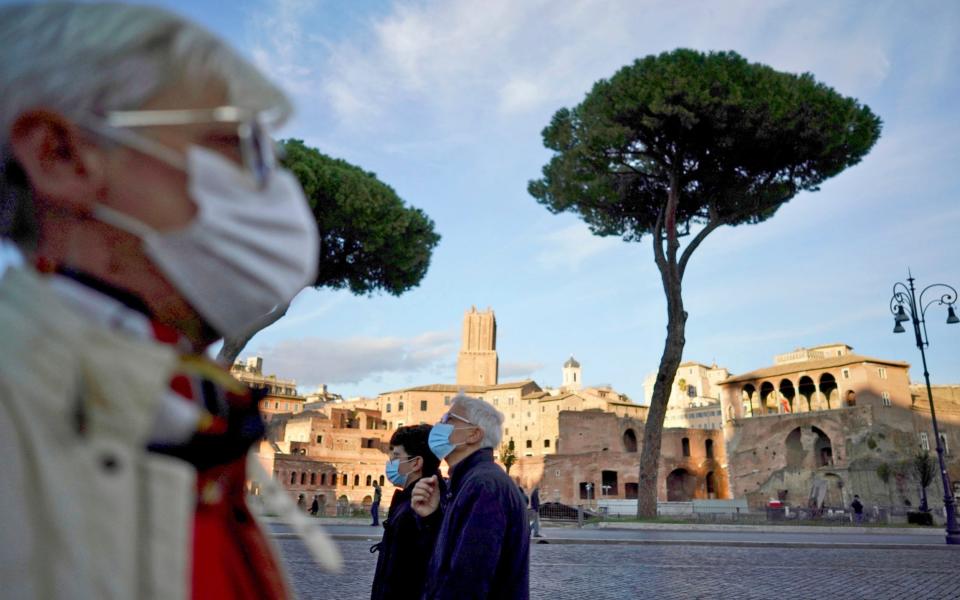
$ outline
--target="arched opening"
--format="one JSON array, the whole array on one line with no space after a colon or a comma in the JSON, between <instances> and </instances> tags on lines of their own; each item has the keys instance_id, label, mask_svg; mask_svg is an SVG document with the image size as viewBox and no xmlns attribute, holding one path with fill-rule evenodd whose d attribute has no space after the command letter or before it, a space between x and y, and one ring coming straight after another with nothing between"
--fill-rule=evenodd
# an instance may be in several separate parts
<instances>
[{"instance_id":1,"label":"arched opening","mask_svg":"<svg viewBox=\"0 0 960 600\"><path fill-rule=\"evenodd\" d=\"M838 407L838 386L835 377L829 373L825 373L820 376L819 390L822 395L824 404L823 408L828 410Z\"/></svg>"},{"instance_id":2,"label":"arched opening","mask_svg":"<svg viewBox=\"0 0 960 600\"><path fill-rule=\"evenodd\" d=\"M743 407L743 412L744 416L754 416L753 403L754 405L754 396L757 389L751 384L745 384L741 390L741 399Z\"/></svg>"},{"instance_id":3,"label":"arched opening","mask_svg":"<svg viewBox=\"0 0 960 600\"><path fill-rule=\"evenodd\" d=\"M684 437L681 441L682 451L682 457L690 457L690 443L689 438Z\"/></svg>"},{"instance_id":4,"label":"arched opening","mask_svg":"<svg viewBox=\"0 0 960 600\"><path fill-rule=\"evenodd\" d=\"M363 507L365 510L369 510L371 508L372 504L372 497L369 495L365 495L367 496L364 496L361 503Z\"/></svg>"},{"instance_id":5,"label":"arched opening","mask_svg":"<svg viewBox=\"0 0 960 600\"><path fill-rule=\"evenodd\" d=\"M384 475L380 475L379 478L379 485L382 486L383 486L385 482L385 478Z\"/></svg>"},{"instance_id":6,"label":"arched opening","mask_svg":"<svg viewBox=\"0 0 960 600\"><path fill-rule=\"evenodd\" d=\"M291 472L290 481L290 485L295 485L297 480L297 473L294 471Z\"/></svg>"},{"instance_id":7,"label":"arched opening","mask_svg":"<svg viewBox=\"0 0 960 600\"><path fill-rule=\"evenodd\" d=\"M682 469L676 469L669 474L666 481L667 485L667 501L688 501L694 498L696 493L696 478L686 470Z\"/></svg>"},{"instance_id":8,"label":"arched opening","mask_svg":"<svg viewBox=\"0 0 960 600\"><path fill-rule=\"evenodd\" d=\"M848 390L846 394L846 406L851 407L856 407L856 392L853 390Z\"/></svg>"},{"instance_id":9,"label":"arched opening","mask_svg":"<svg viewBox=\"0 0 960 600\"><path fill-rule=\"evenodd\" d=\"M349 498L345 495L341 495L337 500L337 507L336 505L337 516L349 516L351 512Z\"/></svg>"},{"instance_id":10,"label":"arched opening","mask_svg":"<svg viewBox=\"0 0 960 600\"><path fill-rule=\"evenodd\" d=\"M355 474L354 479L354 486L359 486L360 484L360 476L359 474Z\"/></svg>"},{"instance_id":11,"label":"arched opening","mask_svg":"<svg viewBox=\"0 0 960 600\"><path fill-rule=\"evenodd\" d=\"M321 473L320 476L320 485L322 486L326 485L326 473Z\"/></svg>"},{"instance_id":12,"label":"arched opening","mask_svg":"<svg viewBox=\"0 0 960 600\"><path fill-rule=\"evenodd\" d=\"M312 486L316 485L316 474L315 472L311 472L310 477L310 485Z\"/></svg>"},{"instance_id":13,"label":"arched opening","mask_svg":"<svg viewBox=\"0 0 960 600\"><path fill-rule=\"evenodd\" d=\"M713 499L717 497L717 491L716 478L714 472L710 470L706 475L705 479L707 496L709 499Z\"/></svg>"},{"instance_id":14,"label":"arched opening","mask_svg":"<svg viewBox=\"0 0 960 600\"><path fill-rule=\"evenodd\" d=\"M302 472L300 475L300 485L305 485L306 483L306 472Z\"/></svg>"},{"instance_id":15,"label":"arched opening","mask_svg":"<svg viewBox=\"0 0 960 600\"><path fill-rule=\"evenodd\" d=\"M372 485L372 483L373 479L371 475L368 474L366 477L365 483L368 487Z\"/></svg>"},{"instance_id":16,"label":"arched opening","mask_svg":"<svg viewBox=\"0 0 960 600\"><path fill-rule=\"evenodd\" d=\"M344 473L343 475L342 473L342 485L347 485L348 483L348 474Z\"/></svg>"},{"instance_id":17,"label":"arched opening","mask_svg":"<svg viewBox=\"0 0 960 600\"><path fill-rule=\"evenodd\" d=\"M802 435L801 428L797 427L789 433L785 441L787 467L791 469L799 469L803 468L804 460L806 454L803 449L802 442Z\"/></svg>"},{"instance_id":18,"label":"arched opening","mask_svg":"<svg viewBox=\"0 0 960 600\"><path fill-rule=\"evenodd\" d=\"M707 459L714 459L714 443L712 439L707 439L705 442L705 453Z\"/></svg>"},{"instance_id":19,"label":"arched opening","mask_svg":"<svg viewBox=\"0 0 960 600\"><path fill-rule=\"evenodd\" d=\"M818 467L833 465L832 445L830 439L823 431L816 427L812 427L812 432L816 434L817 438L814 444L814 453Z\"/></svg>"},{"instance_id":20,"label":"arched opening","mask_svg":"<svg viewBox=\"0 0 960 600\"><path fill-rule=\"evenodd\" d=\"M801 397L801 406L799 412L807 412L813 410L812 399L816 391L816 386L813 381L809 376L804 376L800 378L798 386L798 392Z\"/></svg>"},{"instance_id":21,"label":"arched opening","mask_svg":"<svg viewBox=\"0 0 960 600\"><path fill-rule=\"evenodd\" d=\"M627 429L623 435L623 443L625 451L628 452L634 453L638 451L637 438L635 433L633 429Z\"/></svg>"},{"instance_id":22,"label":"arched opening","mask_svg":"<svg viewBox=\"0 0 960 600\"><path fill-rule=\"evenodd\" d=\"M788 379L782 379L779 385L779 393L781 400L781 412L795 412L794 401L796 394L793 382Z\"/></svg>"},{"instance_id":23,"label":"arched opening","mask_svg":"<svg viewBox=\"0 0 960 600\"><path fill-rule=\"evenodd\" d=\"M766 381L761 384L760 393L761 414L778 414L777 400L773 383Z\"/></svg>"}]
</instances>

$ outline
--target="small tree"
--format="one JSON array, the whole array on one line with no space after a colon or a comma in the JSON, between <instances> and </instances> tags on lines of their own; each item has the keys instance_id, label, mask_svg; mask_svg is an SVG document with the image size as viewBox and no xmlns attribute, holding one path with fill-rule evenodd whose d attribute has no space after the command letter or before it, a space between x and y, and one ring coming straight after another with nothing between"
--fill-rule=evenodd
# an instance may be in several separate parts
<instances>
[{"instance_id":1,"label":"small tree","mask_svg":"<svg viewBox=\"0 0 960 600\"><path fill-rule=\"evenodd\" d=\"M392 188L379 180L376 176L342 160L332 158L294 138L281 143L285 153L284 166L294 173L303 188L318 226L320 237L320 251L317 277L311 286L317 288L348 289L355 294L368 294L380 290L397 296L418 285L428 270L432 252L441 238L434 230L434 223L421 209L408 207ZM288 311L289 305L279 307L252 325L246 334L226 341L217 358L224 363L232 363L255 334L280 319Z\"/></svg>"},{"instance_id":2,"label":"small tree","mask_svg":"<svg viewBox=\"0 0 960 600\"><path fill-rule=\"evenodd\" d=\"M935 473L935 465L928 451L924 451L915 455L913 462L913 468L921 487L921 501L919 509L922 512L929 512L926 490L933 480Z\"/></svg>"},{"instance_id":3,"label":"small tree","mask_svg":"<svg viewBox=\"0 0 960 600\"><path fill-rule=\"evenodd\" d=\"M516 463L517 459L514 440L511 438L507 443L501 445L499 458L501 463L504 465L506 472L509 475L511 467Z\"/></svg>"},{"instance_id":4,"label":"small tree","mask_svg":"<svg viewBox=\"0 0 960 600\"><path fill-rule=\"evenodd\" d=\"M878 465L876 469L876 473L879 479L883 482L888 494L889 504L892 508L893 504L893 497L892 490L889 484L893 475L893 471L888 463L884 462Z\"/></svg>"},{"instance_id":5,"label":"small tree","mask_svg":"<svg viewBox=\"0 0 960 600\"><path fill-rule=\"evenodd\" d=\"M555 152L539 179L529 183L529 192L552 213L574 212L587 223L594 234L637 241L650 234L667 306L667 333L647 417L640 464L638 516L656 515L657 466L660 454L661 434L670 388L682 356L687 317L682 296L682 283L691 255L717 227L760 223L773 216L779 207L803 190L816 191L821 183L861 160L878 138L882 123L868 108L814 80L811 74L796 75L778 72L767 66L749 63L734 52L708 53L682 49L640 59L618 71L611 79L598 81L579 106L558 110L543 132L544 145ZM682 252L680 239L691 235Z\"/></svg>"}]
</instances>

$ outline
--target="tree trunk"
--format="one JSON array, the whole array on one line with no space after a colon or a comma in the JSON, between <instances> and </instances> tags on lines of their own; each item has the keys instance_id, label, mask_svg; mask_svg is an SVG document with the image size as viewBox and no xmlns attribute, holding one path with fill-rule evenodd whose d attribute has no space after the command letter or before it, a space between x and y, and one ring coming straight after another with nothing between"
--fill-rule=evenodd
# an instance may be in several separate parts
<instances>
[{"instance_id":1,"label":"tree trunk","mask_svg":"<svg viewBox=\"0 0 960 600\"><path fill-rule=\"evenodd\" d=\"M285 315L290 307L290 303L286 303L278 306L255 322L246 334L231 338L225 338L222 347L217 356L217 361L228 367L232 365L251 339L258 333L264 329L277 321Z\"/></svg>"},{"instance_id":2,"label":"tree trunk","mask_svg":"<svg viewBox=\"0 0 960 600\"><path fill-rule=\"evenodd\" d=\"M679 280L664 276L664 288L667 296L668 314L667 335L647 415L644 433L639 472L638 517L655 517L657 513L658 473L663 423L677 369L681 361L685 340L685 326L687 315L683 308L680 284Z\"/></svg>"}]
</instances>

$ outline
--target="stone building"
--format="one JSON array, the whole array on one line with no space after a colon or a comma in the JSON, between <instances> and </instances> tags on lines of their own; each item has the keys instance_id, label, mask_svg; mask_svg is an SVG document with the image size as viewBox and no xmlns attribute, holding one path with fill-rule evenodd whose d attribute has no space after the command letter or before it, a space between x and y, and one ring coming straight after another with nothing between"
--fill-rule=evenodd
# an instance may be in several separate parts
<instances>
[{"instance_id":1,"label":"stone building","mask_svg":"<svg viewBox=\"0 0 960 600\"><path fill-rule=\"evenodd\" d=\"M231 367L231 374L240 381L249 387L254 389L265 390L266 394L260 402L260 409L265 421L270 421L275 415L301 412L307 399L298 394L296 381L281 379L274 375L263 375L263 359L259 357L250 357L243 361L237 360Z\"/></svg>"},{"instance_id":2,"label":"stone building","mask_svg":"<svg viewBox=\"0 0 960 600\"><path fill-rule=\"evenodd\" d=\"M384 470L391 433L377 411L329 406L320 410L312 410L274 419L268 440L261 442L257 455L266 470L296 497L302 496L308 507L317 498L324 515L343 514L351 505L368 507L372 501L374 480L384 487L384 504L388 503L394 487L385 481Z\"/></svg>"},{"instance_id":3,"label":"stone building","mask_svg":"<svg viewBox=\"0 0 960 600\"><path fill-rule=\"evenodd\" d=\"M570 505L591 504L598 500L636 499L639 491L638 477L644 426L643 419L596 410L581 411L563 411L558 414L559 450L555 453L532 457L521 457L511 470L510 475L524 488L540 487L544 500ZM694 499L729 498L722 431L701 429L664 429L661 444L660 473L657 498L662 501L684 501Z\"/></svg>"},{"instance_id":4,"label":"stone building","mask_svg":"<svg viewBox=\"0 0 960 600\"><path fill-rule=\"evenodd\" d=\"M720 386L731 492L737 497L745 497L752 507L761 507L775 497L795 506L838 508L848 506L854 493L860 495L865 504L881 506L917 506L919 491L909 462L918 452L935 446L924 387L921 393L909 383L908 363L857 355L849 345L836 344L800 349L775 357L774 365L726 379ZM950 386L936 389L938 419L947 447L948 470L954 482L960 474L960 463L954 450L960 442L960 398ZM942 503L939 478L928 489L931 507Z\"/></svg>"},{"instance_id":5,"label":"stone building","mask_svg":"<svg viewBox=\"0 0 960 600\"><path fill-rule=\"evenodd\" d=\"M494 313L489 307L486 311L478 312L474 306L465 314L462 333L462 346L457 361L456 384L461 385L471 385L483 386L496 385L498 381L498 357L496 351L496 322Z\"/></svg>"},{"instance_id":6,"label":"stone building","mask_svg":"<svg viewBox=\"0 0 960 600\"><path fill-rule=\"evenodd\" d=\"M729 371L714 364L710 366L691 361L680 363L673 382L664 422L664 428L671 428L722 429L723 421L720 403L720 383L729 377ZM653 372L644 379L644 394L648 404L652 397L657 373Z\"/></svg>"}]
</instances>

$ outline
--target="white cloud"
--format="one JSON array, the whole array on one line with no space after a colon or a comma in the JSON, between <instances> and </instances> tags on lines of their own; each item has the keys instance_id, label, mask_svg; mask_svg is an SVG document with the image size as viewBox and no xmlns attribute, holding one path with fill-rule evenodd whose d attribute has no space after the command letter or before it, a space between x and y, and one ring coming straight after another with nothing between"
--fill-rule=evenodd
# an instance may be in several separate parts
<instances>
[{"instance_id":1,"label":"white cloud","mask_svg":"<svg viewBox=\"0 0 960 600\"><path fill-rule=\"evenodd\" d=\"M575 223L542 236L541 241L542 250L536 255L536 260L542 267L554 269L577 270L586 261L623 245L622 239L615 237L602 237L592 234L584 223Z\"/></svg>"},{"instance_id":2,"label":"white cloud","mask_svg":"<svg viewBox=\"0 0 960 600\"><path fill-rule=\"evenodd\" d=\"M532 361L521 362L515 361L505 361L499 365L499 376L502 380L520 377L530 377L534 373L544 367L544 363Z\"/></svg>"},{"instance_id":3,"label":"white cloud","mask_svg":"<svg viewBox=\"0 0 960 600\"><path fill-rule=\"evenodd\" d=\"M318 337L285 340L275 344L262 347L259 352L269 370L297 380L299 384L308 386L322 383L337 384L353 384L367 380L375 380L385 374L431 370L449 360L456 351L456 337L452 332L435 331L408 338L386 337L382 338L354 337L343 339L322 338Z\"/></svg>"}]
</instances>

